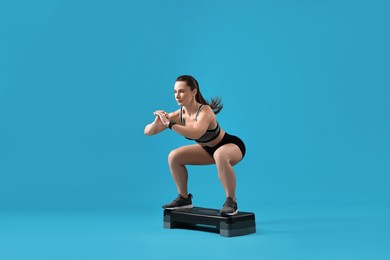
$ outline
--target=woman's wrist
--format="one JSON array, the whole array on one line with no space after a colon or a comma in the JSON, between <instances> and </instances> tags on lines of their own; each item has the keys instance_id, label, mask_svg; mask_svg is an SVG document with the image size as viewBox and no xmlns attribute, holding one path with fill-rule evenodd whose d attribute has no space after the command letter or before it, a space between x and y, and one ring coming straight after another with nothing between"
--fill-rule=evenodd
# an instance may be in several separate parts
<instances>
[{"instance_id":1,"label":"woman's wrist","mask_svg":"<svg viewBox=\"0 0 390 260\"><path fill-rule=\"evenodd\" d=\"M168 128L172 130L172 126L177 123L174 123L176 122L170 121L168 125Z\"/></svg>"}]
</instances>

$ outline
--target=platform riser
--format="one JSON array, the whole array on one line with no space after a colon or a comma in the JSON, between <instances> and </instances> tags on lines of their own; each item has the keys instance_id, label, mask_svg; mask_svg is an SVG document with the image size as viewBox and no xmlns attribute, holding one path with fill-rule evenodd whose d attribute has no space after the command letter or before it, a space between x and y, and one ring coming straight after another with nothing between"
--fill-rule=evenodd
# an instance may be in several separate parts
<instances>
[{"instance_id":1,"label":"platform riser","mask_svg":"<svg viewBox=\"0 0 390 260\"><path fill-rule=\"evenodd\" d=\"M226 225L225 223L221 223L220 226L220 235L226 237L230 237L246 235L256 233L256 230L255 221L251 221L247 223L250 227L245 227L241 228L237 227L240 225L230 224L232 225Z\"/></svg>"},{"instance_id":2,"label":"platform riser","mask_svg":"<svg viewBox=\"0 0 390 260\"><path fill-rule=\"evenodd\" d=\"M182 211L165 211L164 216L163 227L167 229L180 228L186 228L197 229L203 225L210 227L215 227L217 232L219 231L220 235L224 237L230 237L246 235L256 233L256 225L254 215L253 213L248 213L244 216L222 217L218 215L210 215L206 214L204 215L196 214L189 211L184 212Z\"/></svg>"}]
</instances>

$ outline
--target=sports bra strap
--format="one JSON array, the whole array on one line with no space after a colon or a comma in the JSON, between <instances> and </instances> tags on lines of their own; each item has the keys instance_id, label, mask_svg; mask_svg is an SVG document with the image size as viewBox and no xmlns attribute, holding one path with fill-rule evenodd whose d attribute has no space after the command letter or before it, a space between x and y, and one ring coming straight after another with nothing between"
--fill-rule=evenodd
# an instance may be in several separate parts
<instances>
[{"instance_id":1,"label":"sports bra strap","mask_svg":"<svg viewBox=\"0 0 390 260\"><path fill-rule=\"evenodd\" d=\"M201 104L198 109L195 117L195 121L197 121L197 118L201 109L203 106L203 104Z\"/></svg>"},{"instance_id":2,"label":"sports bra strap","mask_svg":"<svg viewBox=\"0 0 390 260\"><path fill-rule=\"evenodd\" d=\"M180 123L183 124L183 107L181 107L180 110ZM201 109L203 106L203 104L201 104L198 109L195 117L195 121L197 121L197 118Z\"/></svg>"}]
</instances>

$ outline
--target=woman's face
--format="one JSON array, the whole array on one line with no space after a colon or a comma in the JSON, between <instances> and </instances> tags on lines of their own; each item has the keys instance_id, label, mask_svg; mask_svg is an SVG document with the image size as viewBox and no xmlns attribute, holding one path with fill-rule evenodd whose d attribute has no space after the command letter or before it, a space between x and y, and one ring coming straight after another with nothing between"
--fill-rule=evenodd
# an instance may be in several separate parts
<instances>
[{"instance_id":1,"label":"woman's face","mask_svg":"<svg viewBox=\"0 0 390 260\"><path fill-rule=\"evenodd\" d=\"M183 81L176 81L174 87L174 92L175 98L179 106L184 106L190 104L192 104L191 103L195 97L196 91L196 89L195 89L191 91L191 88Z\"/></svg>"}]
</instances>

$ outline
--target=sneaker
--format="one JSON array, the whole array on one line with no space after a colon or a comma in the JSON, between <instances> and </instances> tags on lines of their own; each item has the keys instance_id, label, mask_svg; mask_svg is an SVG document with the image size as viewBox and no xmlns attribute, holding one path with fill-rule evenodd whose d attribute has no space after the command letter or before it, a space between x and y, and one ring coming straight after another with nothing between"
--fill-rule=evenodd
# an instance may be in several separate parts
<instances>
[{"instance_id":1,"label":"sneaker","mask_svg":"<svg viewBox=\"0 0 390 260\"><path fill-rule=\"evenodd\" d=\"M188 198L184 198L180 193L177 198L170 203L167 204L162 206L164 209L173 210L178 209L193 208L192 201L192 194L188 194Z\"/></svg>"},{"instance_id":2,"label":"sneaker","mask_svg":"<svg viewBox=\"0 0 390 260\"><path fill-rule=\"evenodd\" d=\"M223 216L229 216L236 215L238 213L238 209L237 204L231 197L227 197L222 209L220 211L220 215Z\"/></svg>"}]
</instances>

